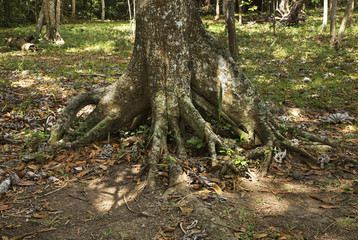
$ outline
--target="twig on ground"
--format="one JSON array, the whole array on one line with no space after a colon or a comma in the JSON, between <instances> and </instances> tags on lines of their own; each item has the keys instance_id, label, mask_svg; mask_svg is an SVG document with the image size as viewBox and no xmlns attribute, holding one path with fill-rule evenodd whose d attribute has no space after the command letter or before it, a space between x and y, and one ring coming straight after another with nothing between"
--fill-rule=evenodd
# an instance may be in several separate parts
<instances>
[{"instance_id":1,"label":"twig on ground","mask_svg":"<svg viewBox=\"0 0 358 240\"><path fill-rule=\"evenodd\" d=\"M57 189L47 193L39 197L44 197L54 193L61 190L67 186L68 184L69 183L65 183L63 186Z\"/></svg>"}]
</instances>

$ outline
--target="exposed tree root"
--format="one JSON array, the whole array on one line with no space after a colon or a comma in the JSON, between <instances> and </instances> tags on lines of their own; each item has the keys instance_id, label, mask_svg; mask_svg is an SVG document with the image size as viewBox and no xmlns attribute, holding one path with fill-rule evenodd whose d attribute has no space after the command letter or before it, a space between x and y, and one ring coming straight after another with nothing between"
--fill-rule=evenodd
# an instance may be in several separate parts
<instances>
[{"instance_id":1,"label":"exposed tree root","mask_svg":"<svg viewBox=\"0 0 358 240\"><path fill-rule=\"evenodd\" d=\"M140 1L138 9L137 34L132 60L125 73L111 86L80 95L72 99L59 118L52 132L49 142L52 146L62 147L67 146L76 147L95 140L126 125L139 126L151 111L151 128L147 144L149 155L145 162L148 170L147 190L157 189L158 179L158 165L165 157L169 166L169 187L167 194L171 191L180 191L192 206L211 238L234 239L228 227L216 227L221 221L190 193L190 188L183 168L186 157L185 130L181 125L182 121L195 132L197 138L203 141L213 166L222 165L221 174L230 171L242 174L235 166L235 161L219 161L217 157L218 150L230 146L212 127L199 110L210 113L212 117L218 120L220 110L220 121L231 124L233 134L253 148L245 151L242 147L241 157L252 159L262 158L261 170L264 175L268 172L277 147L297 152L310 159L316 161L314 156L290 142L289 137L301 136L336 147L342 146L312 134L278 124L251 83L238 68L228 52L222 49L207 33L198 14L194 13L196 1L158 1L157 5ZM67 133L80 110L91 103L97 106L88 116L79 129L82 134L74 139ZM175 148L168 147L168 134L175 140ZM181 11L188 17L187 22L180 18Z\"/></svg>"}]
</instances>

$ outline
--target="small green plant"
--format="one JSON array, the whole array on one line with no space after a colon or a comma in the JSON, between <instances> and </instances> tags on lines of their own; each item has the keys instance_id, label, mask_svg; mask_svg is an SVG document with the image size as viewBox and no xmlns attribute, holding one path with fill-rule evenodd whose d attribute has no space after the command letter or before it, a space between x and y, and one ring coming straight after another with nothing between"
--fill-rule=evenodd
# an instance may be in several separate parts
<instances>
[{"instance_id":1,"label":"small green plant","mask_svg":"<svg viewBox=\"0 0 358 240\"><path fill-rule=\"evenodd\" d=\"M354 228L358 229L358 220L355 218L349 217L344 218L346 219L338 219L337 221L339 225L350 228Z\"/></svg>"},{"instance_id":2,"label":"small green plant","mask_svg":"<svg viewBox=\"0 0 358 240\"><path fill-rule=\"evenodd\" d=\"M196 146L196 148L202 148L204 144L204 143L203 139L195 138L191 139L188 139L186 142L192 145Z\"/></svg>"},{"instance_id":3,"label":"small green plant","mask_svg":"<svg viewBox=\"0 0 358 240\"><path fill-rule=\"evenodd\" d=\"M252 214L246 211L245 207L240 207L242 208L238 208L237 212L239 213L239 217L238 217L240 222L243 223L251 221L253 216Z\"/></svg>"},{"instance_id":4,"label":"small green plant","mask_svg":"<svg viewBox=\"0 0 358 240\"><path fill-rule=\"evenodd\" d=\"M110 229L110 230L103 232L102 235L100 239L104 239L108 238L116 232L116 230Z\"/></svg>"}]
</instances>

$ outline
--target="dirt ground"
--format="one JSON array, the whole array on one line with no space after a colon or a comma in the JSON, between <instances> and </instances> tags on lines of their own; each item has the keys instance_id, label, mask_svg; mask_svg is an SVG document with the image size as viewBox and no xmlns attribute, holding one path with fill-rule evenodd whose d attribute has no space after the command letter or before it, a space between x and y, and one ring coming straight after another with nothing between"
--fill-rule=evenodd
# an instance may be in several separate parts
<instances>
[{"instance_id":1,"label":"dirt ground","mask_svg":"<svg viewBox=\"0 0 358 240\"><path fill-rule=\"evenodd\" d=\"M62 150L50 155L28 156L44 147L39 143L46 138L43 126L50 118L42 112L49 108L55 111L66 104L66 98L56 98L56 104L51 104L51 99L38 95L31 96L31 91L17 88L2 88L0 94L2 107L0 118L0 184L12 173L17 173L21 181L0 197L0 234L2 240L15 239L80 239L214 239L209 236L204 237L206 233L203 227L203 219L196 219L195 210L186 205L187 196L175 193L165 200L163 194L167 187L168 170L165 161L161 163L158 174L163 187L149 193L144 187L146 174L141 174L144 159L148 154L142 146L146 139L144 135L149 128L141 129L142 134L133 135L124 131L112 136L110 144L106 141L95 143L73 151ZM323 240L358 239L358 152L335 150L323 147L332 160L322 169L316 164L311 164L301 157L289 154L281 164L274 162L267 177L260 177L257 173L257 165L251 169L250 178L242 178L227 174L221 179L211 173L206 158L198 158L207 152L204 148L188 147L189 151L194 149L185 169L190 170L199 176L206 176L209 182L217 184L215 188L205 186L197 179L191 179L191 192L210 210L223 221L211 223L220 229L227 225L234 236L239 239L319 239ZM332 125L319 122L314 115L319 113L306 111L300 114L300 118L294 119L297 124L307 125L309 131L317 133L324 131L328 136L347 141L352 145L357 145L357 139L352 137L344 139L344 136L356 136L356 128L349 124ZM18 104L38 102L40 107L27 111L25 107L23 115L13 111ZM26 134L26 129L32 130ZM312 151L318 157L318 152Z\"/></svg>"},{"instance_id":2,"label":"dirt ground","mask_svg":"<svg viewBox=\"0 0 358 240\"><path fill-rule=\"evenodd\" d=\"M139 175L142 161L121 161L105 171L85 175L81 178L63 178L55 183L45 183L41 180L31 181L24 179L0 200L1 209L0 236L5 239L183 239L191 224L194 230L201 230L201 219L194 219L191 213L196 210L185 207L185 197L175 193L168 199L161 198L165 187L149 192L143 189L144 177ZM242 239L357 239L358 233L358 193L357 180L354 174L358 169L356 156L352 156L351 163L335 170L310 169L294 157L284 165L291 167L291 171L283 170L284 166L275 163L269 176L264 178L258 176L253 168L251 172L251 178L233 178L229 176L219 181L207 176L213 181L217 181L223 192L224 198L211 189L205 188L199 184L193 184L192 194L196 194L199 199L228 225L235 237ZM212 239L208 236L199 239ZM217 228L223 227L218 223Z\"/></svg>"}]
</instances>

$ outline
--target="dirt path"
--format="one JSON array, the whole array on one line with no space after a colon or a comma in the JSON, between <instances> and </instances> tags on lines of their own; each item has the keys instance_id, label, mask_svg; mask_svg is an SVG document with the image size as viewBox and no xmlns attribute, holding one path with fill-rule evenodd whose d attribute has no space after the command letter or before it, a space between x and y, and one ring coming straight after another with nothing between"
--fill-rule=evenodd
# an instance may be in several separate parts
<instances>
[{"instance_id":1,"label":"dirt path","mask_svg":"<svg viewBox=\"0 0 358 240\"><path fill-rule=\"evenodd\" d=\"M23 181L0 202L2 206L10 206L1 212L0 235L5 239L183 239L184 232L188 233L188 227L198 221L193 230L200 230L201 220L192 218L191 213L196 210L185 207L185 196L173 195L167 200L160 197L165 188L147 193L138 174L141 164L132 162L124 162L112 167L104 176L91 180L91 177L75 181L67 180L49 184L26 184L30 181ZM224 197L218 195L213 190L193 185L193 193L206 204L207 208L216 213L230 228L235 236L242 239L358 239L358 195L357 180L353 181L353 175L339 171L308 170L305 175L280 173L276 167L276 174L265 178L260 178L252 171L252 179L226 179L218 183L224 191ZM296 168L305 166L299 163L292 163Z\"/></svg>"}]
</instances>

